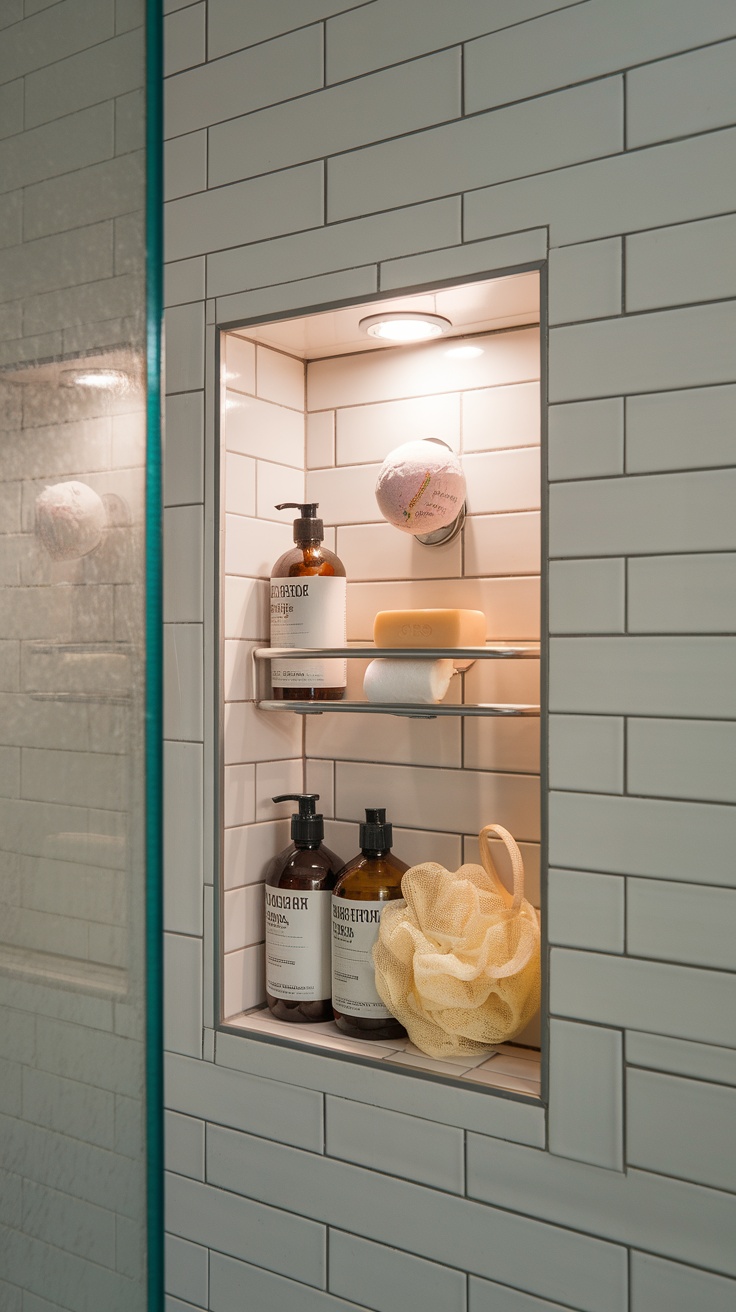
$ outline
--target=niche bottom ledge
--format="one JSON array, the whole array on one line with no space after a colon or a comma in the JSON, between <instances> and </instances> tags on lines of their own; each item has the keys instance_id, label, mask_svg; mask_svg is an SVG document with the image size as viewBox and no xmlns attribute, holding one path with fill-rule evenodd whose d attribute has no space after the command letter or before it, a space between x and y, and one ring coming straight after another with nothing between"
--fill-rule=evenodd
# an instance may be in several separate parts
<instances>
[{"instance_id":1,"label":"niche bottom ledge","mask_svg":"<svg viewBox=\"0 0 736 1312\"><path fill-rule=\"evenodd\" d=\"M540 1097L540 1055L537 1050L509 1044L500 1045L493 1054L485 1053L475 1057L461 1056L440 1060L428 1057L422 1053L407 1039L364 1041L346 1036L331 1022L308 1025L293 1025L274 1019L266 1007L262 1007L228 1018L224 1023L224 1029L274 1039L280 1039L309 1050L366 1059L378 1064L391 1066L461 1083L475 1089L486 1088L513 1095L522 1095L538 1101Z\"/></svg>"}]
</instances>

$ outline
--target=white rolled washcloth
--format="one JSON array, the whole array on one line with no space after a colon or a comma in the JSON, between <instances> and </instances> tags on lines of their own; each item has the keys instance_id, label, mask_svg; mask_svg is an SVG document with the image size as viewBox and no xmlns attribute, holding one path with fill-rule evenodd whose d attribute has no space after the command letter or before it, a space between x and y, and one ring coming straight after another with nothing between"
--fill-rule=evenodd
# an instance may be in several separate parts
<instances>
[{"instance_id":1,"label":"white rolled washcloth","mask_svg":"<svg viewBox=\"0 0 736 1312\"><path fill-rule=\"evenodd\" d=\"M452 659L401 659L379 658L370 662L364 674L364 690L368 701L375 703L436 703L441 701L447 693L454 670Z\"/></svg>"}]
</instances>

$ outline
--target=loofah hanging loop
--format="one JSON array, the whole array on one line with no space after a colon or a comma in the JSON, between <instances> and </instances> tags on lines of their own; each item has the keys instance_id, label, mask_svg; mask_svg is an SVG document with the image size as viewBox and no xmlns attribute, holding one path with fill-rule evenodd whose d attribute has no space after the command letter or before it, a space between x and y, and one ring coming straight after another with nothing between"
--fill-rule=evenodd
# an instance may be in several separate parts
<instances>
[{"instance_id":1,"label":"loofah hanging loop","mask_svg":"<svg viewBox=\"0 0 736 1312\"><path fill-rule=\"evenodd\" d=\"M382 914L378 939L373 949L377 991L386 1005L406 1029L414 1045L431 1056L482 1052L517 1035L535 1015L540 1003L540 928L536 911L524 896L524 871L521 853L511 834L500 825L486 825L478 837L483 867L468 863L453 873L432 862L411 867L402 878L403 901L391 902ZM509 893L498 876L490 851L490 834L498 835L511 855L514 894Z\"/></svg>"}]
</instances>

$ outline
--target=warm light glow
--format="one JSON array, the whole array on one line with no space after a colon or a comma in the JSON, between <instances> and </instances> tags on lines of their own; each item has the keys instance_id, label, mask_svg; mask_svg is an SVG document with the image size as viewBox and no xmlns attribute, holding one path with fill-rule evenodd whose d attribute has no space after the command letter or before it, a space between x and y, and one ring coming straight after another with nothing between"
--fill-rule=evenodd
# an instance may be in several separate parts
<instances>
[{"instance_id":1,"label":"warm light glow","mask_svg":"<svg viewBox=\"0 0 736 1312\"><path fill-rule=\"evenodd\" d=\"M466 345L460 346L448 349L445 353L447 357L460 360L477 358L483 354L483 350L480 346Z\"/></svg>"},{"instance_id":2,"label":"warm light glow","mask_svg":"<svg viewBox=\"0 0 736 1312\"><path fill-rule=\"evenodd\" d=\"M128 374L121 370L97 368L91 368L86 370L70 369L62 371L61 378L62 385L71 387L76 386L90 389L103 390L123 391L127 389L130 381Z\"/></svg>"},{"instance_id":3,"label":"warm light glow","mask_svg":"<svg viewBox=\"0 0 736 1312\"><path fill-rule=\"evenodd\" d=\"M359 327L366 334L383 340L401 343L412 343L424 341L441 336L451 327L450 321L443 317L435 315L410 312L391 312L378 315L370 316L360 320Z\"/></svg>"}]
</instances>

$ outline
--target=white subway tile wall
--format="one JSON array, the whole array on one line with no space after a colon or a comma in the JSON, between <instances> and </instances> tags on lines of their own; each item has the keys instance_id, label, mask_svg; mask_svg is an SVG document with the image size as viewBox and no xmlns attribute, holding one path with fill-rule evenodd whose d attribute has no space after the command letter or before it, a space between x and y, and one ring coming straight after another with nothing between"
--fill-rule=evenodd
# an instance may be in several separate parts
<instances>
[{"instance_id":1,"label":"white subway tile wall","mask_svg":"<svg viewBox=\"0 0 736 1312\"><path fill-rule=\"evenodd\" d=\"M390 1309L420 1290L463 1312L691 1312L722 1312L736 1301L732 1237L735 1176L727 1129L735 1085L730 900L734 886L732 610L734 357L732 228L736 202L732 92L736 32L732 7L706 0L696 8L650 0L571 4L550 0L421 4L419 0L291 0L278 6L209 0L205 60L197 7L169 0L174 75L169 79L170 245L180 357L173 365L174 390L191 396L192 412L173 412L184 445L168 505L191 504L204 443L187 428L204 383L200 350L203 298L201 256L219 323L230 324L549 260L549 459L553 617L551 871L547 889L552 1023L549 1140L543 1110L522 1099L523 1072L506 1098L256 1042L244 1034L219 1034L200 1059L181 1025L167 1097L180 1117L212 1122L207 1183L186 1179L187 1161L172 1157L170 1303L237 1312L246 1296L254 1312L347 1312L348 1308ZM350 632L367 639L377 607L407 604L400 577L414 577L413 598L448 597L457 572L451 546L428 576L411 542L394 546L374 515L342 500L368 496L377 465L394 445L433 428L477 466L460 604L480 605L501 622L501 637L533 636L532 525L541 502L525 452L537 442L534 349L509 378L477 375L458 409L460 381L434 396L412 382L376 392L372 360L311 364L305 462L297 409L259 414L270 440L250 449L246 413L233 406L228 450L244 459L307 470L307 495L323 498L351 576ZM515 787L539 768L525 727L391 722L391 772L404 787L428 775L427 752L443 781L464 767ZM246 725L260 751L243 751L245 719L233 738L231 806L239 807L225 837L225 886L244 900L251 874L288 840L288 820L251 819L250 767L301 760L301 745ZM325 716L306 725L307 778L332 796L330 762L340 761L327 842L341 851L354 829L343 800L384 760L380 719ZM226 579L224 636L243 648L267 634L266 588L255 572ZM478 700L538 700L536 661L468 673L465 694ZM440 861L477 860L475 837L442 828L457 798L440 795L431 840ZM85 167L107 158L110 134L94 110L74 114ZM237 997L258 986L258 947L245 945L228 954L227 981ZM274 406L254 385L254 352L233 367L232 399ZM22 159L6 144L7 166L32 185L39 175L35 145ZM253 517L252 466L240 465L243 499L229 514ZM228 653L235 697L245 696L244 653ZM414 860L420 829L398 827L397 841ZM197 1283L205 1246L211 1246L208 1290ZM42 125L37 150L47 153L56 125ZM285 1095L315 1099L298 1116ZM522 846L529 871L539 850L533 838ZM492 551L501 563L500 577L482 565ZM321 1095L326 1094L326 1159L322 1138ZM194 936L193 902L180 931ZM456 1146L465 1132L467 1179Z\"/></svg>"}]
</instances>

